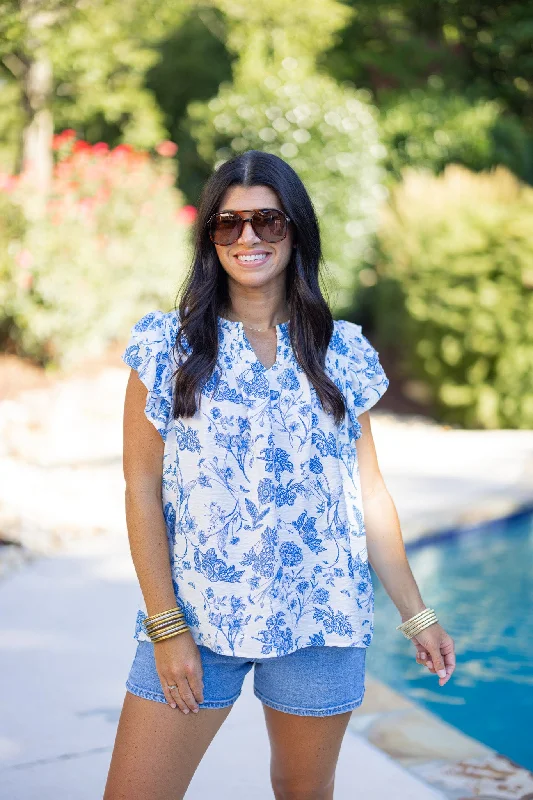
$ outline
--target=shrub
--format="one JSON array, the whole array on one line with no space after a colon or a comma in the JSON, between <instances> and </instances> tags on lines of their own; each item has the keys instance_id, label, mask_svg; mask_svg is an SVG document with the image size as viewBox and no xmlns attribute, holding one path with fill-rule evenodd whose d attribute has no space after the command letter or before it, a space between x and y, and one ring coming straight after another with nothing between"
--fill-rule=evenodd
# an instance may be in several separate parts
<instances>
[{"instance_id":1,"label":"shrub","mask_svg":"<svg viewBox=\"0 0 533 800\"><path fill-rule=\"evenodd\" d=\"M257 149L273 153L283 158L294 168L306 185L320 219L325 259L332 275L336 296L331 301L332 306L340 308L350 305L358 267L364 255L369 255L369 241L375 229L378 209L384 195L380 162L385 152L379 141L375 109L369 102L367 92L337 85L331 78L301 69L297 59L286 57L278 69L258 74L238 74L234 83L222 82L217 96L206 103L191 103L188 108L191 130L201 156L213 167L243 151Z\"/></svg>"},{"instance_id":2,"label":"shrub","mask_svg":"<svg viewBox=\"0 0 533 800\"><path fill-rule=\"evenodd\" d=\"M55 137L56 161L51 191L44 209L37 214L32 211L30 175L22 175L10 192L12 199L28 214L27 231L15 246L15 270L11 282L12 289L5 313L12 321L11 337L16 341L19 352L34 357L42 363L64 367L87 356L100 354L109 342L122 337L134 320L153 307L168 307L174 299L186 259L187 231L192 209L181 208L181 197L175 188L171 162L165 157L174 153L175 144L164 142L159 148L160 158L122 144L111 151L103 142L92 146L67 131ZM24 281L18 278L23 267Z\"/></svg>"},{"instance_id":3,"label":"shrub","mask_svg":"<svg viewBox=\"0 0 533 800\"><path fill-rule=\"evenodd\" d=\"M11 178L3 176L0 180L0 309L4 310L0 312L0 342L5 342L8 335L9 325L8 310L12 305L12 301L15 290L14 275L19 285L22 289L27 280L26 266L27 257L21 244L25 234L26 225L24 216L19 207L12 202L6 191L13 189L16 182Z\"/></svg>"},{"instance_id":4,"label":"shrub","mask_svg":"<svg viewBox=\"0 0 533 800\"><path fill-rule=\"evenodd\" d=\"M423 381L434 404L436 413L444 420L469 427L533 428L533 239L533 189L522 184L502 166L489 173L475 173L451 164L440 177L408 170L402 184L395 189L384 212L379 238L377 325L383 338L396 341L406 374Z\"/></svg>"},{"instance_id":5,"label":"shrub","mask_svg":"<svg viewBox=\"0 0 533 800\"><path fill-rule=\"evenodd\" d=\"M448 163L459 163L474 171L487 170L500 164L506 166L522 179L533 180L533 167L531 153L531 143L517 118L509 114L504 114L501 105L496 101L477 100L471 101L461 95L435 90L414 89L409 93L384 106L380 121L380 133L387 150L386 166L388 171L395 179L399 179L403 169L410 168L430 169L438 175Z\"/></svg>"}]
</instances>

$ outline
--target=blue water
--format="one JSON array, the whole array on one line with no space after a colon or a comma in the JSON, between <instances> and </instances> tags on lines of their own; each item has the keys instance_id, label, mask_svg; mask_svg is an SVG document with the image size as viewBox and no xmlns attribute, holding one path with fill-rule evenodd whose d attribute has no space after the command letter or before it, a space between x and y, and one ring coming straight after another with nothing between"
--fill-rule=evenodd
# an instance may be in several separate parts
<instances>
[{"instance_id":1,"label":"blue water","mask_svg":"<svg viewBox=\"0 0 533 800\"><path fill-rule=\"evenodd\" d=\"M415 662L415 647L395 628L402 620L373 570L372 577L375 589L375 634L367 655L367 666L370 673L453 725L533 771L533 514L514 519L473 529L432 544L407 547L408 559L426 605L435 609L440 623L455 641L457 663L455 671L446 685L439 688L438 677Z\"/></svg>"}]
</instances>

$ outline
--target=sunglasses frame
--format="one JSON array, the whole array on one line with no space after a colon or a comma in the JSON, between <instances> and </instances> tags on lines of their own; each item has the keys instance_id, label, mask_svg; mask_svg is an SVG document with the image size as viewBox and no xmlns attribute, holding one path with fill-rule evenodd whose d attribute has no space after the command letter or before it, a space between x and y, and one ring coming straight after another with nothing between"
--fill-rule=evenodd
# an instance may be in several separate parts
<instances>
[{"instance_id":1,"label":"sunglasses frame","mask_svg":"<svg viewBox=\"0 0 533 800\"><path fill-rule=\"evenodd\" d=\"M287 223L286 227L285 234L282 238L268 243L276 243L285 239L288 232L288 223L291 222L291 218L282 210L275 208L261 208L257 209L246 209L239 211L241 212L234 211L228 212L236 214L247 213L252 213L252 217L241 218L241 225L237 236L233 241L220 246L229 246L237 241L242 234L245 222L250 222L255 234L263 241L268 241L261 236L256 230L253 223L253 215L258 212L262 212L275 211L285 217ZM206 223L206 227L210 238L213 243L217 244L212 238L210 229L211 221L219 214L227 212L216 212L210 216Z\"/></svg>"}]
</instances>

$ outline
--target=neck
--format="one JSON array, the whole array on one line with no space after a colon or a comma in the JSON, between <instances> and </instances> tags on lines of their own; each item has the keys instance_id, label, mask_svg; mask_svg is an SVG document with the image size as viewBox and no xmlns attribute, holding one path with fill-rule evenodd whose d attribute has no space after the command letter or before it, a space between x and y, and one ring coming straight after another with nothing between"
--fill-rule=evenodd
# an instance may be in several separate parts
<instances>
[{"instance_id":1,"label":"neck","mask_svg":"<svg viewBox=\"0 0 533 800\"><path fill-rule=\"evenodd\" d=\"M257 304L246 302L248 301L234 302L230 301L221 309L220 314L228 319L235 321L240 321L245 325L249 325L255 328L266 329L289 320L290 315L290 311L286 303L273 304L271 308L267 303Z\"/></svg>"}]
</instances>

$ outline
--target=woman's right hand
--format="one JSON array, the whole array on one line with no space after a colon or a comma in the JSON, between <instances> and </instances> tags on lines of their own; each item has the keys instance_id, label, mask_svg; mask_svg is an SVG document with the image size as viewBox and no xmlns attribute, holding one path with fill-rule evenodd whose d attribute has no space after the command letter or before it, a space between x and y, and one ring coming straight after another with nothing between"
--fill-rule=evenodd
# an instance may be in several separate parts
<instances>
[{"instance_id":1,"label":"woman's right hand","mask_svg":"<svg viewBox=\"0 0 533 800\"><path fill-rule=\"evenodd\" d=\"M203 702L203 669L199 649L189 630L184 632L154 643L154 654L157 670L165 697L173 709L178 706L183 713L188 714L190 709L197 714L199 710L197 703ZM170 691L167 686L178 686Z\"/></svg>"}]
</instances>

